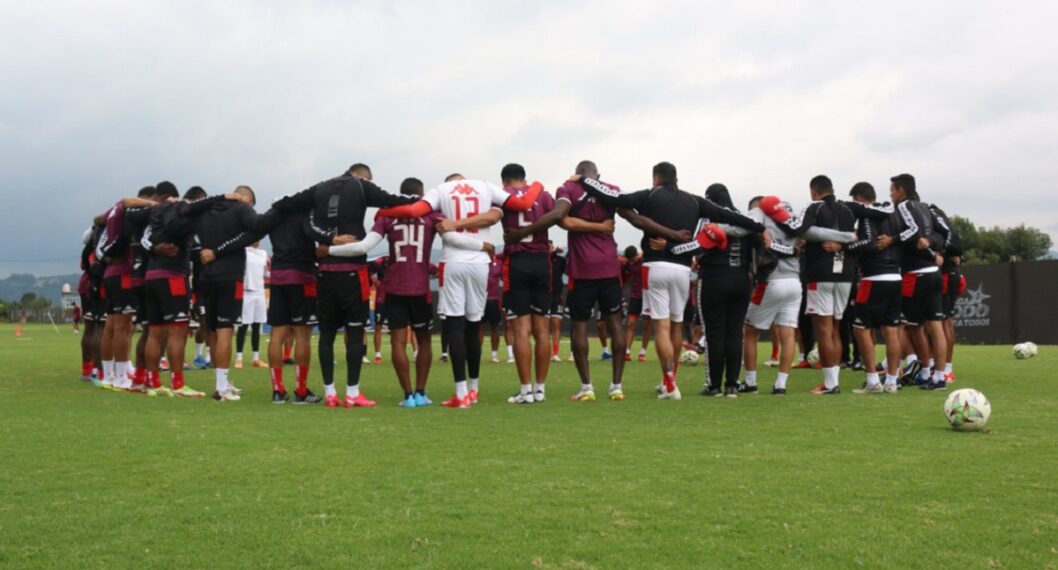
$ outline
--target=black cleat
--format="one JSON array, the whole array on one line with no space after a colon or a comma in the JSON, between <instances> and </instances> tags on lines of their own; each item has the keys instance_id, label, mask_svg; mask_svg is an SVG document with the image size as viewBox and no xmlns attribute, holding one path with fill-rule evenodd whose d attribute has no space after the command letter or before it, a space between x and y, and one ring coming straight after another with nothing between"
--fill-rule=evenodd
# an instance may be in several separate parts
<instances>
[{"instance_id":1,"label":"black cleat","mask_svg":"<svg viewBox=\"0 0 1058 570\"><path fill-rule=\"evenodd\" d=\"M904 371L904 374L899 378L899 383L906 386L915 385L917 377L922 368L922 364L917 360L911 363Z\"/></svg>"},{"instance_id":2,"label":"black cleat","mask_svg":"<svg viewBox=\"0 0 1058 570\"><path fill-rule=\"evenodd\" d=\"M856 371L865 371L865 366L862 360L857 359L851 363L850 368Z\"/></svg>"},{"instance_id":3,"label":"black cleat","mask_svg":"<svg viewBox=\"0 0 1058 570\"><path fill-rule=\"evenodd\" d=\"M312 404L316 404L322 401L322 399L307 389L304 395L300 395L295 393L294 403L295 405Z\"/></svg>"},{"instance_id":4,"label":"black cleat","mask_svg":"<svg viewBox=\"0 0 1058 570\"><path fill-rule=\"evenodd\" d=\"M288 395L284 392L280 392L274 390L272 396L272 404L283 404L287 403L290 399Z\"/></svg>"},{"instance_id":5,"label":"black cleat","mask_svg":"<svg viewBox=\"0 0 1058 570\"><path fill-rule=\"evenodd\" d=\"M785 388L781 388L773 387L772 394L778 396L782 396L786 395L786 390Z\"/></svg>"},{"instance_id":6,"label":"black cleat","mask_svg":"<svg viewBox=\"0 0 1058 570\"><path fill-rule=\"evenodd\" d=\"M738 396L739 388L732 386L730 386L724 389L724 396L728 398L737 398Z\"/></svg>"},{"instance_id":7,"label":"black cleat","mask_svg":"<svg viewBox=\"0 0 1058 570\"><path fill-rule=\"evenodd\" d=\"M835 386L829 389L823 387L817 391L813 392L814 395L835 395L840 394L840 386Z\"/></svg>"},{"instance_id":8,"label":"black cleat","mask_svg":"<svg viewBox=\"0 0 1058 570\"><path fill-rule=\"evenodd\" d=\"M740 393L758 393L758 386L754 385L749 385L743 382L738 385L737 392Z\"/></svg>"},{"instance_id":9,"label":"black cleat","mask_svg":"<svg viewBox=\"0 0 1058 570\"><path fill-rule=\"evenodd\" d=\"M947 382L943 380L937 381L925 383L919 386L922 390L938 391L947 391Z\"/></svg>"},{"instance_id":10,"label":"black cleat","mask_svg":"<svg viewBox=\"0 0 1058 570\"><path fill-rule=\"evenodd\" d=\"M291 365L295 364L295 361L292 359L294 358L288 358L283 360L283 364L287 365Z\"/></svg>"},{"instance_id":11,"label":"black cleat","mask_svg":"<svg viewBox=\"0 0 1058 570\"><path fill-rule=\"evenodd\" d=\"M723 392L718 388L714 388L709 386L705 386L699 394L702 396L711 397L719 397L723 396Z\"/></svg>"}]
</instances>

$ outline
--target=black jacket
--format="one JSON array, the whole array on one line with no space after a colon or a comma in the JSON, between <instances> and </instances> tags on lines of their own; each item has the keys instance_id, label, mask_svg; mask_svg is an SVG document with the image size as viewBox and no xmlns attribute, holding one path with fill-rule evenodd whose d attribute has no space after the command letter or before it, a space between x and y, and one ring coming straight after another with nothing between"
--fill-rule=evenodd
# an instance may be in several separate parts
<instances>
[{"instance_id":1,"label":"black jacket","mask_svg":"<svg viewBox=\"0 0 1058 570\"><path fill-rule=\"evenodd\" d=\"M856 225L856 216L847 204L838 200L831 194L806 206L797 217L783 224L779 224L789 235L798 236L804 233L814 226L833 229L846 232L854 232ZM846 259L845 251L834 253L826 252L819 242L807 242L804 249L804 270L802 274L807 282L852 282L857 274L854 258ZM839 263L842 267L840 272L833 271Z\"/></svg>"},{"instance_id":2,"label":"black jacket","mask_svg":"<svg viewBox=\"0 0 1058 570\"><path fill-rule=\"evenodd\" d=\"M881 218L859 218L857 232L858 239L844 247L847 253L856 257L861 277L870 277L889 274L901 274L900 265L901 248L894 246L879 250L877 246L877 239L882 235L894 235L895 220L896 212Z\"/></svg>"}]
</instances>

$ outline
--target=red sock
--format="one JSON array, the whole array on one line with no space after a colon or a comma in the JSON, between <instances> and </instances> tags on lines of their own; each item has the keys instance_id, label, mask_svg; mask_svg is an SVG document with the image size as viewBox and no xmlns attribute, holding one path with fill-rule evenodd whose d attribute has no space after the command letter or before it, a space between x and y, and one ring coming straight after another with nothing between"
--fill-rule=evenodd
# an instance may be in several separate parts
<instances>
[{"instance_id":1,"label":"red sock","mask_svg":"<svg viewBox=\"0 0 1058 570\"><path fill-rule=\"evenodd\" d=\"M160 387L159 375L157 371L146 370L147 386L150 388L155 389Z\"/></svg>"},{"instance_id":2,"label":"red sock","mask_svg":"<svg viewBox=\"0 0 1058 570\"><path fill-rule=\"evenodd\" d=\"M778 354L779 350L778 346L773 346L772 354L771 355L771 359L774 360L778 359Z\"/></svg>"},{"instance_id":3,"label":"red sock","mask_svg":"<svg viewBox=\"0 0 1058 570\"><path fill-rule=\"evenodd\" d=\"M558 355L559 353L559 343L553 343L553 355Z\"/></svg>"},{"instance_id":4,"label":"red sock","mask_svg":"<svg viewBox=\"0 0 1058 570\"><path fill-rule=\"evenodd\" d=\"M82 362L82 376L87 377L91 375L93 371L93 364L90 360L89 362Z\"/></svg>"},{"instance_id":5,"label":"red sock","mask_svg":"<svg viewBox=\"0 0 1058 570\"><path fill-rule=\"evenodd\" d=\"M289 360L291 357L291 352L290 348L284 348L284 360Z\"/></svg>"},{"instance_id":6,"label":"red sock","mask_svg":"<svg viewBox=\"0 0 1058 570\"><path fill-rule=\"evenodd\" d=\"M282 375L283 370L281 366L274 368L270 368L270 375L274 391L285 394L285 388L283 384Z\"/></svg>"},{"instance_id":7,"label":"red sock","mask_svg":"<svg viewBox=\"0 0 1058 570\"><path fill-rule=\"evenodd\" d=\"M183 370L176 370L172 372L171 384L172 390L178 390L184 387L184 375Z\"/></svg>"},{"instance_id":8,"label":"red sock","mask_svg":"<svg viewBox=\"0 0 1058 570\"><path fill-rule=\"evenodd\" d=\"M667 392L673 392L675 389L675 369L674 371L665 373L663 380L664 387Z\"/></svg>"},{"instance_id":9,"label":"red sock","mask_svg":"<svg viewBox=\"0 0 1058 570\"><path fill-rule=\"evenodd\" d=\"M146 369L142 368L136 368L134 374L133 384L137 386L144 386L146 383Z\"/></svg>"},{"instance_id":10,"label":"red sock","mask_svg":"<svg viewBox=\"0 0 1058 570\"><path fill-rule=\"evenodd\" d=\"M309 367L296 366L296 374L297 382L296 393L300 396L304 396L307 392L307 380L309 369Z\"/></svg>"}]
</instances>

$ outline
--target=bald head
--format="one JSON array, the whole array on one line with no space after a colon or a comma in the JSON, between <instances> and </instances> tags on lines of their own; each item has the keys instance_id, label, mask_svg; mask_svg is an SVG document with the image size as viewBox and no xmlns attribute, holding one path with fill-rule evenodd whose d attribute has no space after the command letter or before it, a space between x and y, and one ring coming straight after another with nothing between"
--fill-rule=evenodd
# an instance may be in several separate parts
<instances>
[{"instance_id":1,"label":"bald head","mask_svg":"<svg viewBox=\"0 0 1058 570\"><path fill-rule=\"evenodd\" d=\"M256 200L254 191L249 186L241 185L236 187L234 193L242 197L244 202L252 206L256 204Z\"/></svg>"},{"instance_id":2,"label":"bald head","mask_svg":"<svg viewBox=\"0 0 1058 570\"><path fill-rule=\"evenodd\" d=\"M582 176L595 179L598 179L599 173L596 165L593 161L583 160L576 167L575 173Z\"/></svg>"}]
</instances>

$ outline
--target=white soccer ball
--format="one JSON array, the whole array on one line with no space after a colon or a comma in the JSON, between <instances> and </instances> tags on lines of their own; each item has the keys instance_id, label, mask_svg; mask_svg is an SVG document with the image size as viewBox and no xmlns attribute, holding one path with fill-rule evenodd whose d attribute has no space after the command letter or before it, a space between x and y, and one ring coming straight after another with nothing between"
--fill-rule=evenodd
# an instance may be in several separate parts
<instances>
[{"instance_id":1,"label":"white soccer ball","mask_svg":"<svg viewBox=\"0 0 1058 570\"><path fill-rule=\"evenodd\" d=\"M1031 357L1035 357L1038 353L1038 346L1033 342L1025 342L1024 344L1028 349Z\"/></svg>"},{"instance_id":2,"label":"white soccer ball","mask_svg":"<svg viewBox=\"0 0 1058 570\"><path fill-rule=\"evenodd\" d=\"M684 350L680 356L680 360L683 364L688 365L696 365L699 363L700 355L696 352L692 350Z\"/></svg>"},{"instance_id":3,"label":"white soccer ball","mask_svg":"<svg viewBox=\"0 0 1058 570\"><path fill-rule=\"evenodd\" d=\"M1032 354L1030 349L1025 342L1014 345L1012 352L1015 358L1020 359L1026 359L1031 357Z\"/></svg>"},{"instance_id":4,"label":"white soccer ball","mask_svg":"<svg viewBox=\"0 0 1058 570\"><path fill-rule=\"evenodd\" d=\"M813 348L807 355L806 359L808 363L814 365L818 363L820 359L819 352L817 348Z\"/></svg>"},{"instance_id":5,"label":"white soccer ball","mask_svg":"<svg viewBox=\"0 0 1058 570\"><path fill-rule=\"evenodd\" d=\"M991 409L990 403L984 395L975 389L966 388L953 391L945 401L944 408L945 417L954 429L962 431L972 431L979 430L984 427L990 417Z\"/></svg>"}]
</instances>

